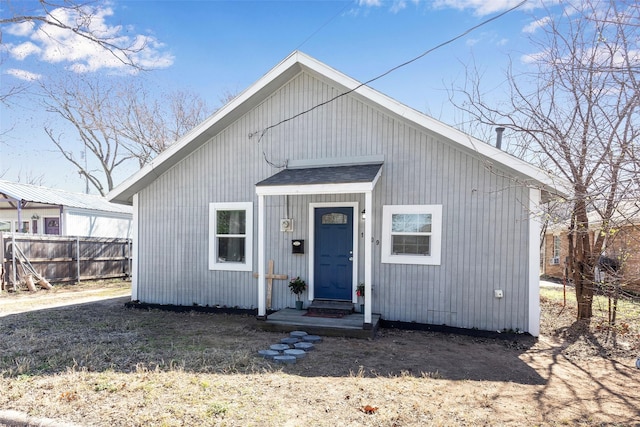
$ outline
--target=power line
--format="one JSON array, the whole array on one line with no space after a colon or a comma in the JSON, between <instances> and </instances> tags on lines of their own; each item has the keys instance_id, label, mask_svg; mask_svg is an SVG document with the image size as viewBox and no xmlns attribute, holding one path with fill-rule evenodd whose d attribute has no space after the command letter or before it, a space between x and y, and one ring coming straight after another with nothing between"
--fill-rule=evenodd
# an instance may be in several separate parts
<instances>
[{"instance_id":1,"label":"power line","mask_svg":"<svg viewBox=\"0 0 640 427\"><path fill-rule=\"evenodd\" d=\"M331 17L325 22L315 31L310 35L293 50L298 50L308 41L312 38L340 15L347 9L347 7L351 5L353 3L350 1L348 1L343 8L340 9L336 14Z\"/></svg>"},{"instance_id":2,"label":"power line","mask_svg":"<svg viewBox=\"0 0 640 427\"><path fill-rule=\"evenodd\" d=\"M257 143L259 144L264 136L268 131L289 121L293 120L314 110L328 104L365 86L385 76L422 58L430 53L456 41L483 26L488 24L519 8L525 4L528 0L524 0L513 7L474 26L466 30L458 35L439 44L425 51L419 55L405 62L398 65L375 77L356 86L356 87L318 104L308 109L268 126L261 131ZM267 159L266 153L263 152L263 156L268 164L275 167L283 167L286 165L278 165L274 164ZM259 132L255 132L249 135L249 139L254 136Z\"/></svg>"}]
</instances>

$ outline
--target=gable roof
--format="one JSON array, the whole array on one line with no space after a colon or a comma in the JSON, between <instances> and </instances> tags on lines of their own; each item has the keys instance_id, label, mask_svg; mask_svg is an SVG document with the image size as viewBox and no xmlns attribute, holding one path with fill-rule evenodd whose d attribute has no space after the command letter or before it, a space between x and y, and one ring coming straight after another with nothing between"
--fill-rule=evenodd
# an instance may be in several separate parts
<instances>
[{"instance_id":1,"label":"gable roof","mask_svg":"<svg viewBox=\"0 0 640 427\"><path fill-rule=\"evenodd\" d=\"M256 82L196 127L109 193L106 198L116 203L131 204L133 195L140 191L173 166L193 152L211 138L268 97L277 89L299 73L304 71L329 81L365 101L380 106L392 114L411 122L415 125L439 134L468 151L480 154L490 163L499 164L533 184L548 192L562 194L567 192L569 188L565 182L526 162L411 108L367 86L361 86L361 83L341 73L321 62L296 50Z\"/></svg>"},{"instance_id":2,"label":"gable roof","mask_svg":"<svg viewBox=\"0 0 640 427\"><path fill-rule=\"evenodd\" d=\"M616 228L627 227L638 227L640 224L640 200L636 199L626 199L620 201L614 210L611 216L608 220L610 225ZM547 228L545 234L556 234L568 232L570 225L570 220L564 220L551 223ZM603 221L603 217L600 211L593 209L586 214L589 222L589 228L592 230L598 230Z\"/></svg>"},{"instance_id":3,"label":"gable roof","mask_svg":"<svg viewBox=\"0 0 640 427\"><path fill-rule=\"evenodd\" d=\"M35 203L76 208L99 211L132 214L132 209L128 206L124 206L110 202L104 197L93 195L69 192L62 190L32 185L12 182L0 180L0 199L2 194L11 199Z\"/></svg>"}]
</instances>

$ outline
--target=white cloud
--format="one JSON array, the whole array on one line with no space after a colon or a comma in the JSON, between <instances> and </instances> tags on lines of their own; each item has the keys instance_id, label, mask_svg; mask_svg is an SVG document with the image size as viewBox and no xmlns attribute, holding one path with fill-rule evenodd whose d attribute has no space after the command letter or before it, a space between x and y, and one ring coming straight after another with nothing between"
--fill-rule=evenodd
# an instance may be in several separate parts
<instances>
[{"instance_id":1,"label":"white cloud","mask_svg":"<svg viewBox=\"0 0 640 427\"><path fill-rule=\"evenodd\" d=\"M522 30L522 32L527 33L533 33L539 28L541 28L545 26L549 23L551 22L551 18L547 16L547 17L542 18L531 23L525 26Z\"/></svg>"},{"instance_id":2,"label":"white cloud","mask_svg":"<svg viewBox=\"0 0 640 427\"><path fill-rule=\"evenodd\" d=\"M434 0L432 6L437 9L444 9L448 8L460 10L472 10L475 15L479 16L483 16L496 13L503 12L518 5L523 0ZM540 1L532 1L530 0L521 7L521 10L531 10L541 6ZM549 0L553 2L558 0Z\"/></svg>"},{"instance_id":3,"label":"white cloud","mask_svg":"<svg viewBox=\"0 0 640 427\"><path fill-rule=\"evenodd\" d=\"M521 0L493 0L489 1L483 0L435 0L433 4L434 8L450 8L460 10L464 10L469 9L473 10L476 15L482 16L504 10L517 4Z\"/></svg>"},{"instance_id":4,"label":"white cloud","mask_svg":"<svg viewBox=\"0 0 640 427\"><path fill-rule=\"evenodd\" d=\"M34 25L26 25L20 24L11 26L11 34L17 37L28 37L30 41L15 45L9 51L13 58L21 60L30 55L36 55L42 61L55 64L63 64L73 71L80 73L92 72L105 69L133 72L137 71L124 63L131 61L142 68L165 68L173 65L174 57L164 50L165 46L150 35L131 35L130 27L124 28L120 25L110 26L107 21L114 13L110 7L98 7L91 10L91 20L83 19L78 10L59 8L51 12L51 17L74 28L82 21L81 31L89 32L112 45L124 48L128 53L129 59L127 59L124 52L119 50L110 51L76 32L46 24Z\"/></svg>"},{"instance_id":5,"label":"white cloud","mask_svg":"<svg viewBox=\"0 0 640 427\"><path fill-rule=\"evenodd\" d=\"M407 8L407 4L409 0L393 0L389 9L390 12L395 14ZM388 3L381 0L358 0L358 6L365 7L378 7L382 6ZM414 5L418 5L421 0L410 0Z\"/></svg>"},{"instance_id":6,"label":"white cloud","mask_svg":"<svg viewBox=\"0 0 640 427\"><path fill-rule=\"evenodd\" d=\"M541 61L545 61L543 60L548 57L548 52L543 51L539 51L534 53L522 55L520 58L523 64L531 64L536 63Z\"/></svg>"},{"instance_id":7,"label":"white cloud","mask_svg":"<svg viewBox=\"0 0 640 427\"><path fill-rule=\"evenodd\" d=\"M18 45L11 45L8 50L11 56L19 60L23 60L27 57L34 54L38 54L42 51L38 46L31 42L25 42Z\"/></svg>"},{"instance_id":8,"label":"white cloud","mask_svg":"<svg viewBox=\"0 0 640 427\"><path fill-rule=\"evenodd\" d=\"M401 0L399 1L395 1L390 10L392 13L396 13L406 8L406 1Z\"/></svg>"},{"instance_id":9,"label":"white cloud","mask_svg":"<svg viewBox=\"0 0 640 427\"><path fill-rule=\"evenodd\" d=\"M35 25L33 22L25 22L23 23L19 23L10 25L5 29L6 33L12 35L21 37L28 36L32 32Z\"/></svg>"},{"instance_id":10,"label":"white cloud","mask_svg":"<svg viewBox=\"0 0 640 427\"><path fill-rule=\"evenodd\" d=\"M372 7L377 7L382 5L381 0L358 0L358 4L359 6Z\"/></svg>"},{"instance_id":11,"label":"white cloud","mask_svg":"<svg viewBox=\"0 0 640 427\"><path fill-rule=\"evenodd\" d=\"M6 69L5 74L11 75L21 80L28 81L34 81L38 80L42 78L42 75L19 69Z\"/></svg>"}]
</instances>

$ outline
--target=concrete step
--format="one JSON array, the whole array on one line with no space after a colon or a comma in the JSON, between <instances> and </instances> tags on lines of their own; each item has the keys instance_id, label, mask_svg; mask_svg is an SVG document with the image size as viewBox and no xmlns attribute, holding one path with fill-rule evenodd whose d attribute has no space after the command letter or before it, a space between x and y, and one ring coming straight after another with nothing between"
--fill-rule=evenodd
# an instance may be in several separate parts
<instances>
[{"instance_id":1,"label":"concrete step","mask_svg":"<svg viewBox=\"0 0 640 427\"><path fill-rule=\"evenodd\" d=\"M331 314L346 315L350 314L354 312L354 308L353 304L349 301L321 300L315 299L307 309L309 313L326 314Z\"/></svg>"}]
</instances>

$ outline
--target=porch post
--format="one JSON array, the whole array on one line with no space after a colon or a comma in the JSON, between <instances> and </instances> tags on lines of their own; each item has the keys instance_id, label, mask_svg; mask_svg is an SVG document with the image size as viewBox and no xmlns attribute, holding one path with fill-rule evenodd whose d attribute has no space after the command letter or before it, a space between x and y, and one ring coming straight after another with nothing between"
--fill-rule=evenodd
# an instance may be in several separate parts
<instances>
[{"instance_id":1,"label":"porch post","mask_svg":"<svg viewBox=\"0 0 640 427\"><path fill-rule=\"evenodd\" d=\"M22 200L18 200L17 205L17 232L21 233L22 231L22 205L23 201Z\"/></svg>"},{"instance_id":2,"label":"porch post","mask_svg":"<svg viewBox=\"0 0 640 427\"><path fill-rule=\"evenodd\" d=\"M258 318L266 318L266 295L265 288L266 290L265 269L265 253L264 224L264 195L259 195L258 198L258 271Z\"/></svg>"},{"instance_id":3,"label":"porch post","mask_svg":"<svg viewBox=\"0 0 640 427\"><path fill-rule=\"evenodd\" d=\"M371 282L372 278L372 220L373 216L372 195L372 191L367 191L365 194L365 209L366 213L365 222L364 249L365 253L364 262L365 283L364 314L364 325L371 325L372 321L372 286Z\"/></svg>"}]
</instances>

